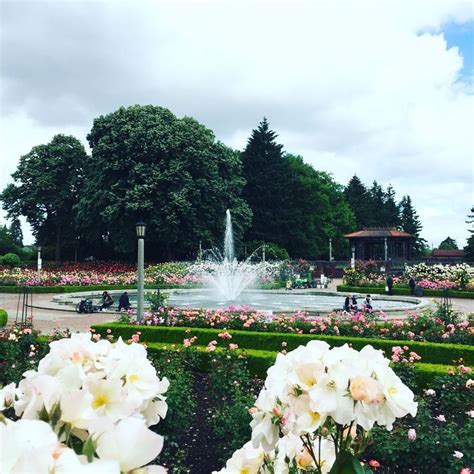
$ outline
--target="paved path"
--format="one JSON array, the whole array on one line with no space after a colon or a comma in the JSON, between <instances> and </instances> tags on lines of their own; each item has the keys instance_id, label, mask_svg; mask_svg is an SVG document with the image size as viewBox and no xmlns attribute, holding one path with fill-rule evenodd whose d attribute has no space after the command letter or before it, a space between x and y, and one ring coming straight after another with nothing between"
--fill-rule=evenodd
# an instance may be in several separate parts
<instances>
[{"instance_id":1,"label":"paved path","mask_svg":"<svg viewBox=\"0 0 474 474\"><path fill-rule=\"evenodd\" d=\"M112 321L116 319L116 314L112 313L98 313L83 315L77 313L69 310L64 311L65 307L52 301L54 294L33 294L33 308L34 327L43 333L47 334L58 325L63 328L67 328L74 332L79 331L87 331L91 325L103 322ZM14 322L16 317L19 295L15 294L0 293L0 308L7 310L9 317L9 322ZM474 313L474 299L460 299L451 299L454 309L461 312L466 315L470 313ZM342 280L333 280L327 289L317 291L332 292L336 292L337 285L341 284ZM440 298L419 298L428 303L434 304ZM400 318L399 314L392 317ZM311 289L302 291L313 291Z\"/></svg>"}]
</instances>

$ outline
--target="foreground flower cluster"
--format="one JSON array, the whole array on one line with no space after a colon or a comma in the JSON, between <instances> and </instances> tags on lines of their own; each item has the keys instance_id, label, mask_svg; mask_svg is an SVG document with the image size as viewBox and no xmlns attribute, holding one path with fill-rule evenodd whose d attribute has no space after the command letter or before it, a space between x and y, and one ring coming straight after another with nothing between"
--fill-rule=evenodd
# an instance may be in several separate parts
<instances>
[{"instance_id":1,"label":"foreground flower cluster","mask_svg":"<svg viewBox=\"0 0 474 474\"><path fill-rule=\"evenodd\" d=\"M307 471L322 473L328 473L336 462L341 467L347 463L353 465L366 447L374 424L391 429L395 420L409 414L416 416L417 408L413 393L400 379L389 366L389 360L384 357L382 352L366 346L359 352L346 345L334 348L322 341L312 341L287 354L279 354L275 364L269 369L265 385L250 412L253 419L251 441L235 453L220 472L224 474L237 472L282 474Z\"/></svg>"},{"instance_id":2,"label":"foreground flower cluster","mask_svg":"<svg viewBox=\"0 0 474 474\"><path fill-rule=\"evenodd\" d=\"M126 344L120 339L116 344L106 340L92 342L90 334L75 334L69 339L61 339L50 344L50 351L39 363L38 370L27 371L18 386L11 384L0 390L0 411L7 415L13 410L19 421L12 421L0 414L0 472L70 473L89 472L132 472L153 461L162 449L163 437L148 429L166 415L167 405L164 395L170 384L166 378L160 380L154 368L148 359L145 348L139 344ZM166 472L156 465L154 472Z\"/></svg>"}]
</instances>

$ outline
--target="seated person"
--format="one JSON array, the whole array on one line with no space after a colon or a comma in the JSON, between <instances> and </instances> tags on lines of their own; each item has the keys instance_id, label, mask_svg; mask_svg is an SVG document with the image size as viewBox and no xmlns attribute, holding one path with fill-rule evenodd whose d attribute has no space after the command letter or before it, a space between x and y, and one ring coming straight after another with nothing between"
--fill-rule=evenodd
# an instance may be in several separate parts
<instances>
[{"instance_id":1,"label":"seated person","mask_svg":"<svg viewBox=\"0 0 474 474\"><path fill-rule=\"evenodd\" d=\"M106 291L104 291L102 295L102 304L99 309L101 310L109 308L113 303L114 301L110 294Z\"/></svg>"},{"instance_id":2,"label":"seated person","mask_svg":"<svg viewBox=\"0 0 474 474\"><path fill-rule=\"evenodd\" d=\"M343 311L349 312L350 310L350 300L349 296L346 296L345 301L343 305Z\"/></svg>"},{"instance_id":3,"label":"seated person","mask_svg":"<svg viewBox=\"0 0 474 474\"><path fill-rule=\"evenodd\" d=\"M356 311L358 310L358 304L355 296L353 295L351 298L351 310Z\"/></svg>"},{"instance_id":4,"label":"seated person","mask_svg":"<svg viewBox=\"0 0 474 474\"><path fill-rule=\"evenodd\" d=\"M127 310L129 310L131 306L130 303L128 295L129 294L125 291L120 297L119 300L118 311L121 311L122 309Z\"/></svg>"},{"instance_id":5,"label":"seated person","mask_svg":"<svg viewBox=\"0 0 474 474\"><path fill-rule=\"evenodd\" d=\"M371 295L367 295L364 301L364 307L366 311L371 311L373 309L372 304L372 302Z\"/></svg>"}]
</instances>

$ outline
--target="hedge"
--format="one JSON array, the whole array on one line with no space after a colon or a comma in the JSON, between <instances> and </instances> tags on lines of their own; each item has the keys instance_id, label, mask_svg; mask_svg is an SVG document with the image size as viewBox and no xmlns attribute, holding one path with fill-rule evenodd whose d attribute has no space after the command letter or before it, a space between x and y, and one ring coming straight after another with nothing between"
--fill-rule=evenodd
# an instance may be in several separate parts
<instances>
[{"instance_id":1,"label":"hedge","mask_svg":"<svg viewBox=\"0 0 474 474\"><path fill-rule=\"evenodd\" d=\"M237 350L237 353L246 355L249 372L255 376L262 379L266 377L267 371L274 363L277 355L277 351L271 351L251 349L246 349L242 350ZM447 374L450 366L438 364L415 363L416 373L416 382L419 389L429 387L430 383L436 378ZM216 353L221 354L224 350L218 347L212 352L207 352L205 346L192 346L192 348L198 355L198 368L203 371L208 371L210 367L210 360ZM147 349L149 353L166 351L171 349L170 344L162 343L147 343Z\"/></svg>"},{"instance_id":2,"label":"hedge","mask_svg":"<svg viewBox=\"0 0 474 474\"><path fill-rule=\"evenodd\" d=\"M312 340L320 340L325 341L332 346L339 346L349 342L356 349L360 349L369 344L375 348L383 350L388 358L392 355L392 347L408 345L410 349L420 355L424 363L439 364L449 364L456 360L463 359L465 365L474 365L474 346L445 343L439 343L355 337L317 335L311 334L296 334L261 332L238 330L227 330L232 336L231 342L238 344L242 348L277 352L283 348L282 342L286 342L286 350L291 350ZM137 331L141 332L141 340L148 342L157 342L182 344L183 339L196 336L198 345L206 345L213 340L219 340L218 335L225 330L204 328L169 327L165 326L136 326L120 323L103 323L93 326L94 330L104 336L108 334L106 330L110 328L114 337L121 337L128 340Z\"/></svg>"},{"instance_id":3,"label":"hedge","mask_svg":"<svg viewBox=\"0 0 474 474\"><path fill-rule=\"evenodd\" d=\"M109 290L123 290L136 289L138 285L89 285L75 286L72 285L68 286L30 286L27 288L31 289L32 293L62 293L85 292L89 292ZM161 284L155 285L145 285L145 289L155 290L158 289L183 289L196 288L196 285L183 285ZM20 293L25 286L5 285L0 287L0 293Z\"/></svg>"},{"instance_id":4,"label":"hedge","mask_svg":"<svg viewBox=\"0 0 474 474\"><path fill-rule=\"evenodd\" d=\"M385 287L357 286L340 285L336 287L338 292L343 292L369 294L381 294L386 295ZM454 290L448 290L448 296L452 298L457 298L474 299L474 292L470 291ZM440 290L423 289L423 296L432 297L441 297L445 295L444 291ZM407 296L412 296L409 288L402 288L392 287L392 295Z\"/></svg>"},{"instance_id":5,"label":"hedge","mask_svg":"<svg viewBox=\"0 0 474 474\"><path fill-rule=\"evenodd\" d=\"M8 320L8 314L6 310L2 309L0 309L0 327L2 327L6 325Z\"/></svg>"}]
</instances>

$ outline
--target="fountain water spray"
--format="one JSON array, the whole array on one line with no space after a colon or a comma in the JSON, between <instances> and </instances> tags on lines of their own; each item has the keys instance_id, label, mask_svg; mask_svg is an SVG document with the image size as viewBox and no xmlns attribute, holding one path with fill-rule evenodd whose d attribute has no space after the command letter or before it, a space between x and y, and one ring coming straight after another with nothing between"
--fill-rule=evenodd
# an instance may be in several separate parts
<instances>
[{"instance_id":1,"label":"fountain water spray","mask_svg":"<svg viewBox=\"0 0 474 474\"><path fill-rule=\"evenodd\" d=\"M251 263L250 260L251 256L244 261L238 262L235 256L234 238L233 234L231 213L228 208L226 213L224 243L222 251L215 249L205 252L205 261L197 272L200 274L205 284L216 292L216 299L223 301L235 301L244 290L254 283L255 283L264 266L263 264Z\"/></svg>"}]
</instances>

